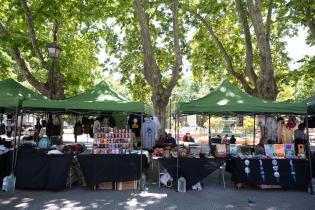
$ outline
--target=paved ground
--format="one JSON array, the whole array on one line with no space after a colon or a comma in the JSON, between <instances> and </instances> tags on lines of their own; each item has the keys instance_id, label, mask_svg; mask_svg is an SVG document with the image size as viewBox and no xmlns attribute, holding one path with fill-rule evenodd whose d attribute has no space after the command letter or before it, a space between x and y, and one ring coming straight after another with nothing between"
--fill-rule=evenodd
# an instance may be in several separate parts
<instances>
[{"instance_id":1,"label":"paved ground","mask_svg":"<svg viewBox=\"0 0 315 210\"><path fill-rule=\"evenodd\" d=\"M69 209L79 210L86 209L122 209L127 210L138 209L171 210L175 209L184 210L235 209L244 209L249 210L254 209L275 210L279 209L306 210L315 209L315 195L310 195L306 192L302 191L266 190L260 190L248 188L236 190L229 181L226 191L218 182L218 174L214 173L205 180L205 187L199 192L191 190L185 193L178 193L172 188L159 188L154 184L150 184L147 192L142 192L134 190L118 191L108 190L98 191L94 191L88 188L83 188L78 186L73 189L59 192L37 191L25 191L19 190L12 194L4 193L0 193L0 210L23 209L49 209L53 210L62 209L62 210Z\"/></svg>"}]
</instances>

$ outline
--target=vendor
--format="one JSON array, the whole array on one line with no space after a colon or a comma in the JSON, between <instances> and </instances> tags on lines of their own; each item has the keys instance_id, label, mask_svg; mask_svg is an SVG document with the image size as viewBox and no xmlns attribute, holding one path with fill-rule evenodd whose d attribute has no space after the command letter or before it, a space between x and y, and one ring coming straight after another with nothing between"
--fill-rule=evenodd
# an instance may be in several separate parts
<instances>
[{"instance_id":1,"label":"vendor","mask_svg":"<svg viewBox=\"0 0 315 210\"><path fill-rule=\"evenodd\" d=\"M168 133L166 136L165 143L167 144L176 145L176 140L173 138L171 133Z\"/></svg>"},{"instance_id":2,"label":"vendor","mask_svg":"<svg viewBox=\"0 0 315 210\"><path fill-rule=\"evenodd\" d=\"M194 140L190 133L186 133L183 137L183 141L186 142L194 142Z\"/></svg>"},{"instance_id":3,"label":"vendor","mask_svg":"<svg viewBox=\"0 0 315 210\"><path fill-rule=\"evenodd\" d=\"M228 134L225 134L225 135L222 141L223 144L228 144L229 143Z\"/></svg>"},{"instance_id":4,"label":"vendor","mask_svg":"<svg viewBox=\"0 0 315 210\"><path fill-rule=\"evenodd\" d=\"M300 123L298 126L298 130L297 128L294 132L294 140L296 155L298 152L298 146L299 144L303 144L305 146L306 142L307 144L306 137L304 131L306 126L305 125L304 123Z\"/></svg>"},{"instance_id":5,"label":"vendor","mask_svg":"<svg viewBox=\"0 0 315 210\"><path fill-rule=\"evenodd\" d=\"M265 155L264 143L265 145L267 142L265 138L263 137L262 137L259 142L255 147L255 154L258 155Z\"/></svg>"},{"instance_id":6,"label":"vendor","mask_svg":"<svg viewBox=\"0 0 315 210\"><path fill-rule=\"evenodd\" d=\"M234 135L231 135L231 137L229 141L230 144L236 144L236 139Z\"/></svg>"}]
</instances>

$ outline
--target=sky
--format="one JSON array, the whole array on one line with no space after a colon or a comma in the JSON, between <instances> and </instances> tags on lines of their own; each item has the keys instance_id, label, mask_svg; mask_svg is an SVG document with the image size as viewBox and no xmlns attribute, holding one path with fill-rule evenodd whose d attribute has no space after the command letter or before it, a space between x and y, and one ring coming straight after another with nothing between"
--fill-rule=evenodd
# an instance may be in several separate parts
<instances>
[{"instance_id":1,"label":"sky","mask_svg":"<svg viewBox=\"0 0 315 210\"><path fill-rule=\"evenodd\" d=\"M306 44L305 40L307 36L307 32L306 29L302 28L300 28L297 36L291 38L287 37L285 40L287 41L286 51L287 49L289 56L292 60L290 64L289 63L290 69L295 69L299 67L302 63L298 63L296 62L300 60L306 55L315 55L315 46L310 46Z\"/></svg>"}]
</instances>

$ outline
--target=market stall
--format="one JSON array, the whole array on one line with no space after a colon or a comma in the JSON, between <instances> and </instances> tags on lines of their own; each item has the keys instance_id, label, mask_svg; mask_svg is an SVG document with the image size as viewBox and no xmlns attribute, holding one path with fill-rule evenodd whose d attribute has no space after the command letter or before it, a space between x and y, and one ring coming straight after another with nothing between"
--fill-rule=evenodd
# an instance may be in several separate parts
<instances>
[{"instance_id":1,"label":"market stall","mask_svg":"<svg viewBox=\"0 0 315 210\"><path fill-rule=\"evenodd\" d=\"M275 155L261 155L253 154L253 149L243 153L244 149L237 145L226 145L227 152L231 152L232 148L237 151L232 160L228 162L229 171L232 172L232 181L258 185L271 185L277 183L281 186L287 187L291 181L291 186L301 187L305 189L310 184L311 171L310 173L311 164L309 159L304 158L309 156L309 150L304 151L304 145L301 154L292 155L289 157L285 156L285 148L288 146L294 149L294 145L290 144L286 145L283 139L279 138L274 132L269 132L271 135L267 138L275 138L270 141L278 144L277 149L281 148L280 155L276 155L275 152L270 152ZM296 119L292 115L303 115L307 128L307 110L306 103L287 103L264 100L249 95L241 91L226 80L220 86L204 97L190 102L181 104L177 111L179 116L194 114L201 114L209 116L209 124L211 115L221 115L226 116L247 115L254 116L254 120L258 114L264 116L263 124L267 122L267 115L274 120L277 113L279 120L282 114L291 115L290 120ZM288 178L292 175L296 173L295 180ZM270 150L274 149L272 145L266 145ZM256 146L255 139L255 135L252 147ZM273 131L271 128L269 131Z\"/></svg>"},{"instance_id":2,"label":"market stall","mask_svg":"<svg viewBox=\"0 0 315 210\"><path fill-rule=\"evenodd\" d=\"M93 130L96 124L90 123L97 120L93 118L96 115L103 116L102 120L107 119L107 116L117 113L128 113L123 116L128 116L129 113L136 113L141 117L144 110L144 104L141 102L131 102L121 96L111 89L107 83L103 82L99 83L96 87L77 96L63 100L50 100L31 92L18 83L13 80L6 82L1 82L0 84L4 84L8 86L8 90L13 90L12 84L18 87L16 91L4 96L8 99L12 99L11 103L1 101L0 107L6 108L2 110L7 112L7 108L17 106L14 103L18 104L20 97L20 92L23 92L22 96L23 102L23 111L29 113L53 113L57 115L64 114L74 114L77 116L87 116L89 123L86 127L95 136L92 151L85 151L91 155L84 156L91 160L95 160L96 168L100 171L105 171L104 177L113 176L106 173L112 173L108 170L101 170L107 165L102 162L96 160L92 157L100 157L98 160L108 159L111 155L118 155L112 158L117 164L121 166L126 162L126 158L130 157L128 168L131 172L138 168L138 172L135 176L133 172L129 174L132 179L138 179L146 162L145 158L140 158L142 155L131 155L131 137L125 123L124 128L119 130L128 131L128 136L125 131L124 136L119 134L113 138L107 138L110 144L105 144L103 136L99 136L101 130L107 129L111 130L116 129L109 124L104 125L99 121L98 127ZM18 188L29 189L50 189L48 190L63 189L65 186L65 181L71 174L69 168L73 157L75 160L76 155L68 155L66 151L62 149L58 149L58 155L48 155L49 151L57 149L51 148L51 141L44 144L45 150L40 149L44 155L34 151L22 154L17 160L16 169L16 174L17 178L16 185ZM89 170L83 170L83 175L89 177ZM89 178L89 182L98 183L99 178L94 181ZM114 176L118 176L117 181L119 178L118 169ZM118 154L125 154L124 159ZM110 148L105 149L105 145L110 146ZM105 163L112 163L112 161L105 161ZM83 132L76 135L81 135L86 132ZM37 146L35 144L35 150L38 150ZM122 176L128 176L127 173ZM64 148L69 146L63 145ZM1 94L5 94L0 90ZM19 100L12 101L17 98ZM139 153L142 154L142 149Z\"/></svg>"}]
</instances>

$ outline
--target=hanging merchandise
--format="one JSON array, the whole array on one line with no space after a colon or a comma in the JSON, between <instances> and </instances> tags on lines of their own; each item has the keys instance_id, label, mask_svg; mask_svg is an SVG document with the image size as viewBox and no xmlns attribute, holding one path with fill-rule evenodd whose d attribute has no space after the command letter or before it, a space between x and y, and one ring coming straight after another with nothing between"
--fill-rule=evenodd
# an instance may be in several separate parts
<instances>
[{"instance_id":1,"label":"hanging merchandise","mask_svg":"<svg viewBox=\"0 0 315 210\"><path fill-rule=\"evenodd\" d=\"M5 124L3 122L3 116L1 113L0 118L0 135L2 135L6 133Z\"/></svg>"},{"instance_id":2,"label":"hanging merchandise","mask_svg":"<svg viewBox=\"0 0 315 210\"><path fill-rule=\"evenodd\" d=\"M294 130L292 129L287 128L287 126L284 126L283 129L283 142L284 144L288 144L293 143L294 137Z\"/></svg>"},{"instance_id":3,"label":"hanging merchandise","mask_svg":"<svg viewBox=\"0 0 315 210\"><path fill-rule=\"evenodd\" d=\"M82 117L82 121L84 134L89 134L91 126L90 123L90 119L89 121L88 117Z\"/></svg>"},{"instance_id":4,"label":"hanging merchandise","mask_svg":"<svg viewBox=\"0 0 315 210\"><path fill-rule=\"evenodd\" d=\"M12 120L13 122L13 116L12 114L8 114L7 117L7 123L6 130L6 134L8 138L11 138L13 130L13 125Z\"/></svg>"},{"instance_id":5,"label":"hanging merchandise","mask_svg":"<svg viewBox=\"0 0 315 210\"><path fill-rule=\"evenodd\" d=\"M128 127L126 127L128 119L128 118L127 114L123 113L118 113L114 112L113 114L113 118L116 124L116 127L119 129L125 129Z\"/></svg>"},{"instance_id":6,"label":"hanging merchandise","mask_svg":"<svg viewBox=\"0 0 315 210\"><path fill-rule=\"evenodd\" d=\"M153 115L153 119L152 117L154 123L156 132L155 133L155 140L158 140L159 138L159 134L158 136L159 132L159 131L161 127L160 121L159 121L158 117L154 116Z\"/></svg>"},{"instance_id":7,"label":"hanging merchandise","mask_svg":"<svg viewBox=\"0 0 315 210\"><path fill-rule=\"evenodd\" d=\"M141 116L139 115L135 115L133 114L129 116L128 123L129 129L132 129L132 131L135 135L136 137L140 137L141 125Z\"/></svg>"},{"instance_id":8,"label":"hanging merchandise","mask_svg":"<svg viewBox=\"0 0 315 210\"><path fill-rule=\"evenodd\" d=\"M100 126L101 128L100 122L100 118L98 118L100 117L96 118L93 124L93 134L99 133L100 131Z\"/></svg>"},{"instance_id":9,"label":"hanging merchandise","mask_svg":"<svg viewBox=\"0 0 315 210\"><path fill-rule=\"evenodd\" d=\"M267 136L266 136L268 140L272 140L274 143L277 137L277 123L275 117L271 116L270 116L266 118L266 124L265 124L267 128Z\"/></svg>"},{"instance_id":10,"label":"hanging merchandise","mask_svg":"<svg viewBox=\"0 0 315 210\"><path fill-rule=\"evenodd\" d=\"M287 121L286 128L291 129L295 128L297 123L297 120L295 116L289 116L288 123Z\"/></svg>"},{"instance_id":11,"label":"hanging merchandise","mask_svg":"<svg viewBox=\"0 0 315 210\"><path fill-rule=\"evenodd\" d=\"M143 148L147 149L152 150L155 145L156 142L155 137L156 132L157 132L155 124L151 118L145 118L145 121L142 126L141 131L143 142Z\"/></svg>"},{"instance_id":12,"label":"hanging merchandise","mask_svg":"<svg viewBox=\"0 0 315 210\"><path fill-rule=\"evenodd\" d=\"M74 127L74 135L82 135L83 133L83 129L82 125L80 121L76 122L76 123Z\"/></svg>"},{"instance_id":13,"label":"hanging merchandise","mask_svg":"<svg viewBox=\"0 0 315 210\"><path fill-rule=\"evenodd\" d=\"M284 122L285 124L284 119L283 117L278 117L277 120L277 141L278 145L280 143L284 143Z\"/></svg>"}]
</instances>

